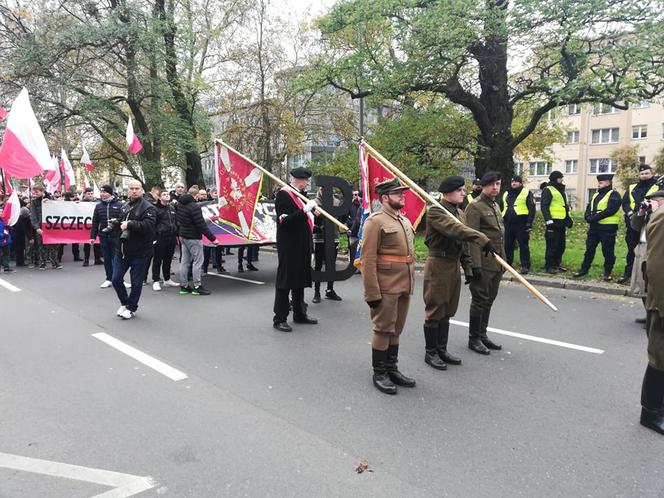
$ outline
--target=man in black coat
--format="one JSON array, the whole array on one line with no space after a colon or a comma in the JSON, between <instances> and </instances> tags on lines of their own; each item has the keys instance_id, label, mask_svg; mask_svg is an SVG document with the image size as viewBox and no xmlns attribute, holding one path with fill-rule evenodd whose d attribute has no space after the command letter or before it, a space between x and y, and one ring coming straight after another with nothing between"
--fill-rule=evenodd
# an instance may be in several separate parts
<instances>
[{"instance_id":1,"label":"man in black coat","mask_svg":"<svg viewBox=\"0 0 664 498\"><path fill-rule=\"evenodd\" d=\"M144 192L141 182L133 180L128 183L128 202L123 206L120 217L120 233L117 240L116 253L114 258L112 283L122 306L117 310L117 315L124 319L132 319L138 307L148 258L152 253L156 222L156 208L142 197ZM124 275L130 269L131 287L131 292L128 296L124 281Z\"/></svg>"},{"instance_id":2,"label":"man in black coat","mask_svg":"<svg viewBox=\"0 0 664 498\"><path fill-rule=\"evenodd\" d=\"M306 307L304 300L304 287L312 287L312 273L311 266L313 219L317 204L314 199L304 204L288 186L278 190L275 200L275 208L277 219L277 242L278 264L275 294L273 328L283 332L289 332L293 330L287 322L289 311L289 292L292 296L293 318L294 323L314 324L318 323L316 319L307 316ZM307 168L299 167L291 170L291 187L305 195L307 190L312 172Z\"/></svg>"},{"instance_id":3,"label":"man in black coat","mask_svg":"<svg viewBox=\"0 0 664 498\"><path fill-rule=\"evenodd\" d=\"M106 279L99 287L104 288L111 287L111 282L113 274L113 262L117 247L117 243L120 233L119 222L122 211L123 203L114 195L112 185L106 184L101 187L101 202L97 203L93 212L92 225L90 233L90 245L95 244L98 236L103 258Z\"/></svg>"},{"instance_id":4,"label":"man in black coat","mask_svg":"<svg viewBox=\"0 0 664 498\"><path fill-rule=\"evenodd\" d=\"M175 249L177 233L176 210L175 205L170 202L170 195L168 191L164 190L160 194L160 198L159 202L155 204L156 212L156 242L154 245L154 257L152 267L153 290L157 291L161 291L160 276L160 272L163 273L163 281L165 286L174 287L180 285L171 279L171 265Z\"/></svg>"}]
</instances>

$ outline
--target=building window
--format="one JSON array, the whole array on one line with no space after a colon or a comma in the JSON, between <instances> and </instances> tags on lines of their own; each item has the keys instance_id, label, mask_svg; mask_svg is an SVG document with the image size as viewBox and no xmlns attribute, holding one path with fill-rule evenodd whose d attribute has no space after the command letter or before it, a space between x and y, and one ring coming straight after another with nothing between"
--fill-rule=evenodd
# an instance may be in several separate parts
<instances>
[{"instance_id":1,"label":"building window","mask_svg":"<svg viewBox=\"0 0 664 498\"><path fill-rule=\"evenodd\" d=\"M567 134L567 144L575 144L579 143L579 133L578 129L573 131L568 131Z\"/></svg>"},{"instance_id":2,"label":"building window","mask_svg":"<svg viewBox=\"0 0 664 498\"><path fill-rule=\"evenodd\" d=\"M603 129L593 129L591 133L591 144L602 144L617 143L619 139L619 128L605 128Z\"/></svg>"},{"instance_id":3,"label":"building window","mask_svg":"<svg viewBox=\"0 0 664 498\"><path fill-rule=\"evenodd\" d=\"M632 139L643 139L647 138L647 125L639 125L637 126L633 126L632 129Z\"/></svg>"},{"instance_id":4,"label":"building window","mask_svg":"<svg viewBox=\"0 0 664 498\"><path fill-rule=\"evenodd\" d=\"M617 168L617 161L612 159L604 158L597 159L590 159L590 174L615 173Z\"/></svg>"},{"instance_id":5,"label":"building window","mask_svg":"<svg viewBox=\"0 0 664 498\"><path fill-rule=\"evenodd\" d=\"M580 104L569 104L568 107L568 114L571 115L576 115L581 113L581 108Z\"/></svg>"},{"instance_id":6,"label":"building window","mask_svg":"<svg viewBox=\"0 0 664 498\"><path fill-rule=\"evenodd\" d=\"M552 170L552 164L544 161L539 161L535 162L529 162L529 174L532 176L545 176L550 174Z\"/></svg>"},{"instance_id":7,"label":"building window","mask_svg":"<svg viewBox=\"0 0 664 498\"><path fill-rule=\"evenodd\" d=\"M639 163L642 164L646 164L646 156L639 156Z\"/></svg>"},{"instance_id":8,"label":"building window","mask_svg":"<svg viewBox=\"0 0 664 498\"><path fill-rule=\"evenodd\" d=\"M516 164L515 162L515 167L514 169L516 174L518 175L522 175L524 171L524 163L522 162L517 162Z\"/></svg>"},{"instance_id":9,"label":"building window","mask_svg":"<svg viewBox=\"0 0 664 498\"><path fill-rule=\"evenodd\" d=\"M570 174L577 173L578 167L578 160L566 160L565 163L565 172L566 174Z\"/></svg>"},{"instance_id":10,"label":"building window","mask_svg":"<svg viewBox=\"0 0 664 498\"><path fill-rule=\"evenodd\" d=\"M611 114L616 113L621 111L609 104L597 103L593 105L593 113L596 115L607 114Z\"/></svg>"}]
</instances>

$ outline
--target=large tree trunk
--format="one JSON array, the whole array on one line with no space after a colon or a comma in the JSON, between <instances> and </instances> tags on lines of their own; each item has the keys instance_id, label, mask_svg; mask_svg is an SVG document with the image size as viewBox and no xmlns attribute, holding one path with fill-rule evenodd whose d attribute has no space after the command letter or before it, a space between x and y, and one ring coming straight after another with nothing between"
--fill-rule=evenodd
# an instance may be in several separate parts
<instances>
[{"instance_id":1,"label":"large tree trunk","mask_svg":"<svg viewBox=\"0 0 664 498\"><path fill-rule=\"evenodd\" d=\"M202 171L202 163L197 143L197 131L194 124L193 107L188 101L183 91L177 67L177 56L175 46L175 41L177 29L175 24L173 11L174 7L173 0L169 0L168 9L165 8L165 0L157 0L155 5L160 14L163 25L162 32L164 41L166 78L173 96L175 110L179 117L186 125L189 136L187 141L189 149L184 151L187 164L186 181L188 185L197 184L201 187L205 187Z\"/></svg>"},{"instance_id":2,"label":"large tree trunk","mask_svg":"<svg viewBox=\"0 0 664 498\"><path fill-rule=\"evenodd\" d=\"M483 44L475 47L473 53L478 62L480 87L480 101L486 113L486 125L480 128L478 139L478 148L475 160L476 175L480 177L488 171L500 171L504 187L509 185L514 170L513 153L513 138L512 134L513 108L510 102L508 83L507 57L507 38L501 29L505 23L507 0L487 0L487 8L495 10L495 17L488 16L493 19L485 24L486 39Z\"/></svg>"}]
</instances>

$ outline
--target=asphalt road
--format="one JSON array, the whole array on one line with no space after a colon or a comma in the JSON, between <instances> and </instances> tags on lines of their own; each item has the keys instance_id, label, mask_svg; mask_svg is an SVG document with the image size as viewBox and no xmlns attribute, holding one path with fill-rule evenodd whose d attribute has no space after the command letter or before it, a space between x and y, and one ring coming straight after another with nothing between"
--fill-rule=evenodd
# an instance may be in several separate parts
<instances>
[{"instance_id":1,"label":"asphalt road","mask_svg":"<svg viewBox=\"0 0 664 498\"><path fill-rule=\"evenodd\" d=\"M485 358L466 349L466 328L453 325L449 349L463 358L463 365L441 373L424 364L422 285L419 278L401 345L400 369L417 380L416 389L401 389L396 397L379 393L371 384L369 309L362 303L360 276L335 285L344 301L310 304L310 314L320 319L319 326L294 325L294 333L284 334L271 329L275 257L262 252L258 272L230 274L265 284L207 276L204 284L214 292L211 296L179 296L174 288L157 293L145 286L137 318L125 322L114 315L119 305L112 289L101 290L102 269L65 262L65 270L27 270L0 275L0 279L21 289L15 293L0 285L0 401L0 497L87 497L118 489L113 496L219 497L224 496L623 496L664 497L663 438L638 424L641 379L646 363L644 330L633 321L643 314L639 300L544 288L544 292L561 310L555 314L516 284L503 284L489 325L499 329L601 350L589 352L497 333L491 336L505 348ZM161 361L187 377L176 381L103 342L95 334L105 334ZM469 295L465 287L457 320L467 323ZM133 480L148 483L138 495L116 483ZM354 468L365 459L370 470L359 475Z\"/></svg>"}]
</instances>

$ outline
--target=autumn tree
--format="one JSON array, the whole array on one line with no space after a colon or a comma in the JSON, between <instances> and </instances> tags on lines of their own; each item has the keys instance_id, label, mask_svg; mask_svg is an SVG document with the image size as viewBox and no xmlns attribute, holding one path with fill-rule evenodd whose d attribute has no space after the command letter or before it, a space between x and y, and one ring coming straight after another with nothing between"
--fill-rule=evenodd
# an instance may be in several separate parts
<instances>
[{"instance_id":1,"label":"autumn tree","mask_svg":"<svg viewBox=\"0 0 664 498\"><path fill-rule=\"evenodd\" d=\"M338 3L316 23L321 35L321 52L315 61L311 79L314 84L335 86L357 99L372 95L393 99L419 92L438 94L469 111L475 125L474 165L478 176L489 169L500 170L505 181L514 173L514 150L526 141L549 111L569 103L602 102L625 110L629 103L651 98L661 93L664 86L664 12L659 1L651 0L590 0L579 3L566 0L482 0L351 0ZM530 109L521 125L514 128L516 108Z\"/></svg>"}]
</instances>

